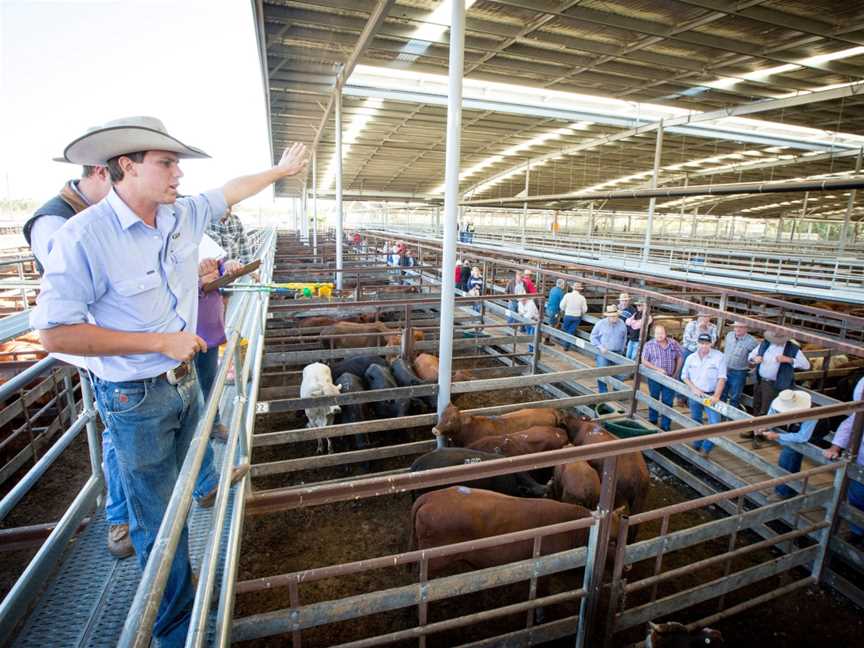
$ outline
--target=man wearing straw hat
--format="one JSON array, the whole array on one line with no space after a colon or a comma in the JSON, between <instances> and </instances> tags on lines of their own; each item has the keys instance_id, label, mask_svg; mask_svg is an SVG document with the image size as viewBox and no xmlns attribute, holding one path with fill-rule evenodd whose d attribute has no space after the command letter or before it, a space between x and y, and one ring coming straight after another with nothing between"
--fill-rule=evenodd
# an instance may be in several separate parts
<instances>
[{"instance_id":1,"label":"man wearing straw hat","mask_svg":"<svg viewBox=\"0 0 864 648\"><path fill-rule=\"evenodd\" d=\"M230 180L222 187L196 196L179 198L180 158L208 158L207 154L169 134L160 120L150 117L133 117L113 121L74 140L64 151L65 160L77 164L107 166L114 187L103 200L68 221L56 235L47 258L40 295L30 320L48 351L87 356L98 408L117 453L121 476L130 511L130 532L140 566L145 566L203 407L200 390L190 360L207 345L195 332L197 320L198 247L208 223L220 217L231 206L281 179L301 173L306 163L305 147L297 143L286 151L277 165L262 172ZM152 632L160 646L183 646L193 599L187 531L183 529Z\"/></svg>"},{"instance_id":2,"label":"man wearing straw hat","mask_svg":"<svg viewBox=\"0 0 864 648\"><path fill-rule=\"evenodd\" d=\"M620 318L618 307L613 304L609 304L604 311L604 318L597 321L593 327L590 336L590 343L599 349L594 361L597 367L606 367L614 363L606 357L607 353L611 352L623 355L626 347L626 337L627 327ZM599 393L606 393L608 390L605 381L598 378L597 382Z\"/></svg>"},{"instance_id":3,"label":"man wearing straw hat","mask_svg":"<svg viewBox=\"0 0 864 648\"><path fill-rule=\"evenodd\" d=\"M757 430L757 434L767 439L778 442L782 447L778 460L779 467L790 473L800 472L803 456L792 447L792 444L807 443L811 437L817 422L816 418L804 422L787 425L784 431ZM782 391L771 403L768 414L779 414L810 409L812 403L810 394L800 390L787 389ZM775 493L767 499L770 501L777 501L795 496L798 493L786 484L780 484L775 487Z\"/></svg>"},{"instance_id":4,"label":"man wearing straw hat","mask_svg":"<svg viewBox=\"0 0 864 648\"><path fill-rule=\"evenodd\" d=\"M798 346L785 335L767 330L764 341L750 352L748 359L753 365L757 364L753 414L757 416L765 415L775 397L783 390L790 389L794 386L794 369L810 370L810 362Z\"/></svg>"}]
</instances>

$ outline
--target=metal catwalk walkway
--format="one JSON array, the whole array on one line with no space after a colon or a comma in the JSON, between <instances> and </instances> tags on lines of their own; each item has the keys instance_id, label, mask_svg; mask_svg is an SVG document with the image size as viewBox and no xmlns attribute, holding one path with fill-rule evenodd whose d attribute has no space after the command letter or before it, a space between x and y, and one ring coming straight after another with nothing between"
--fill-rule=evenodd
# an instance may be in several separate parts
<instances>
[{"instance_id":1,"label":"metal catwalk walkway","mask_svg":"<svg viewBox=\"0 0 864 648\"><path fill-rule=\"evenodd\" d=\"M23 648L43 648L47 646L57 646L83 648L102 648L116 645L140 581L141 571L135 558L119 560L111 556L106 549L107 524L104 517L104 507L94 514L88 527L70 546L58 570L47 583L37 603L12 645ZM194 572L199 572L215 509L203 509L194 504L188 520L190 558ZM225 543L221 548L217 570L217 582L221 581L225 558ZM211 644L216 611L212 608L209 614L207 643ZM223 444L213 444L217 471L222 464ZM233 515L233 498L229 498L223 533L227 531Z\"/></svg>"}]
</instances>

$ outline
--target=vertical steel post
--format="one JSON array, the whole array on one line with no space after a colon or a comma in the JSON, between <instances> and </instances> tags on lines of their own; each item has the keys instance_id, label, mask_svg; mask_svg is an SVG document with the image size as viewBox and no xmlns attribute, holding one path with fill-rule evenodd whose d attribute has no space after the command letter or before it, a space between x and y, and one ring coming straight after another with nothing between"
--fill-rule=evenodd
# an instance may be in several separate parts
<instances>
[{"instance_id":1,"label":"vertical steel post","mask_svg":"<svg viewBox=\"0 0 864 648\"><path fill-rule=\"evenodd\" d=\"M342 201L343 179L342 142L342 80L341 73L337 80L335 99L335 154L336 167L335 178L336 188L335 192L336 204L336 289L341 290L343 286L343 208Z\"/></svg>"},{"instance_id":2,"label":"vertical steel post","mask_svg":"<svg viewBox=\"0 0 864 648\"><path fill-rule=\"evenodd\" d=\"M840 239L838 249L838 254L844 254L848 236L848 231L853 207L856 196L856 189L851 189L849 196L840 235ZM862 161L862 155L864 155L864 148L862 146L856 159L855 172L856 177L860 173Z\"/></svg>"},{"instance_id":3,"label":"vertical steel post","mask_svg":"<svg viewBox=\"0 0 864 648\"><path fill-rule=\"evenodd\" d=\"M656 198L652 197L649 201L645 235L642 253L642 264L647 263L650 252L652 228L653 228L653 220L656 202ZM656 189L658 180L659 170L663 144L663 120L661 119L657 130L653 171L650 187L652 189Z\"/></svg>"},{"instance_id":4,"label":"vertical steel post","mask_svg":"<svg viewBox=\"0 0 864 648\"><path fill-rule=\"evenodd\" d=\"M521 244L523 248L526 246L526 234L528 211L528 202L527 201L523 203L523 209L521 227ZM529 193L530 177L530 163L526 164L524 195L527 200L527 198Z\"/></svg>"},{"instance_id":5,"label":"vertical steel post","mask_svg":"<svg viewBox=\"0 0 864 648\"><path fill-rule=\"evenodd\" d=\"M775 240L776 244L780 242L783 229L784 225L784 221L783 217L779 217L777 226L777 230Z\"/></svg>"},{"instance_id":6,"label":"vertical steel post","mask_svg":"<svg viewBox=\"0 0 864 648\"><path fill-rule=\"evenodd\" d=\"M312 224L313 252L316 264L318 261L318 227L317 204L317 153L313 150L312 161L312 194L313 198L312 203Z\"/></svg>"},{"instance_id":7,"label":"vertical steel post","mask_svg":"<svg viewBox=\"0 0 864 648\"><path fill-rule=\"evenodd\" d=\"M450 401L454 315L455 281L454 272L456 257L457 218L459 210L459 179L461 148L462 95L465 29L465 7L463 2L452 2L451 12L448 101L445 164L445 214L442 247L440 322L439 349L439 370L437 411L439 418ZM439 447L443 446L444 436L436 436Z\"/></svg>"},{"instance_id":8,"label":"vertical steel post","mask_svg":"<svg viewBox=\"0 0 864 648\"><path fill-rule=\"evenodd\" d=\"M594 209L594 201L589 202L589 218L587 235L590 239L593 235L594 225L595 220Z\"/></svg>"}]
</instances>

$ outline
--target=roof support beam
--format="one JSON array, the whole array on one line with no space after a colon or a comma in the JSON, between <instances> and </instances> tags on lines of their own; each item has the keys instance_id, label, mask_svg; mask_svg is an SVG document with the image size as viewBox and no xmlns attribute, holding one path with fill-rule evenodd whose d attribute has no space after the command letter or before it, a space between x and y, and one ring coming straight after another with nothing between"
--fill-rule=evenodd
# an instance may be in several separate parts
<instances>
[{"instance_id":1,"label":"roof support beam","mask_svg":"<svg viewBox=\"0 0 864 648\"><path fill-rule=\"evenodd\" d=\"M379 0L368 20L351 54L337 76L336 85L331 93L323 114L312 145L312 151L316 150L322 134L333 109L337 93L341 92L344 82L349 78L361 56L373 39L374 35L385 19L395 0Z\"/></svg>"},{"instance_id":2,"label":"roof support beam","mask_svg":"<svg viewBox=\"0 0 864 648\"><path fill-rule=\"evenodd\" d=\"M465 206L518 204L522 202L545 202L628 199L667 197L781 193L815 191L831 191L864 188L864 178L845 178L841 179L782 182L734 183L707 185L693 185L681 187L650 189L620 190L601 192L577 192L556 194L473 200L465 201L461 204Z\"/></svg>"},{"instance_id":3,"label":"roof support beam","mask_svg":"<svg viewBox=\"0 0 864 648\"><path fill-rule=\"evenodd\" d=\"M734 107L671 118L664 120L666 128L732 117L788 108L801 105L856 95L864 92L864 81L845 87L799 95L791 97L758 101ZM654 122L626 130L622 132L594 139L560 151L537 157L531 160L532 167L545 163L553 159L567 156L613 142L654 131L660 126L660 122ZM466 190L465 194L470 194L483 184L517 172L525 164L523 162L484 180Z\"/></svg>"}]
</instances>

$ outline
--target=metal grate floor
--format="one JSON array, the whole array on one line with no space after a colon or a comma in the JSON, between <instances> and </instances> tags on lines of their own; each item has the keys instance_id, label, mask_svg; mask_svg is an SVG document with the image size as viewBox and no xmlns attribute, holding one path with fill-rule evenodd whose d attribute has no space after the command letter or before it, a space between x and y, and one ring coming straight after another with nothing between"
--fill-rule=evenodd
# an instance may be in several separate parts
<instances>
[{"instance_id":1,"label":"metal grate floor","mask_svg":"<svg viewBox=\"0 0 864 648\"><path fill-rule=\"evenodd\" d=\"M44 590L12 645L23 648L42 648L49 646L88 648L116 646L127 614L139 582L141 571L135 559L117 560L109 554L106 547L107 527L103 510L98 510L83 533L72 541L56 573L45 585ZM188 522L190 553L193 569L198 570L203 556L214 509L202 509L193 503ZM233 498L229 498L216 581L217 591L221 581L225 559L225 539L233 512ZM224 446L220 444L214 444L216 470L221 466ZM212 642L216 610L210 612L210 634L208 643Z\"/></svg>"}]
</instances>

